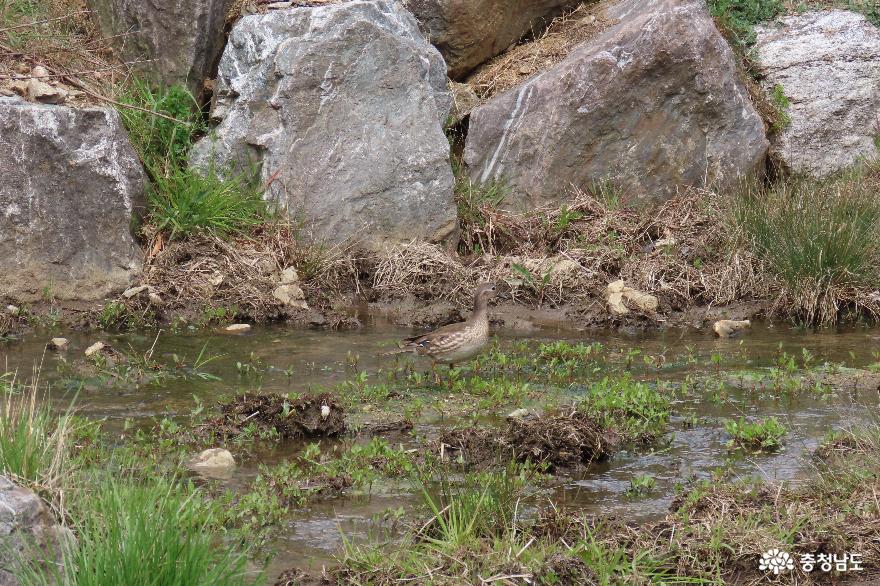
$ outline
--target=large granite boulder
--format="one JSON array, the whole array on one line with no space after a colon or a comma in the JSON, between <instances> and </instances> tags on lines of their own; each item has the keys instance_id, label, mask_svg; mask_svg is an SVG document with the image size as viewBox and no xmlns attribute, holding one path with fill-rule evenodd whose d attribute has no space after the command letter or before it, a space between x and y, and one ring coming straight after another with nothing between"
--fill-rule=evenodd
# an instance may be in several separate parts
<instances>
[{"instance_id":1,"label":"large granite boulder","mask_svg":"<svg viewBox=\"0 0 880 586\"><path fill-rule=\"evenodd\" d=\"M775 135L771 149L774 159L792 171L820 177L850 166L862 159L875 158L879 152L874 140L880 132L880 31L861 14L840 10L830 10L785 17L777 23L758 27L755 56L763 77L762 85L769 95L786 98L789 106L785 109L790 123Z\"/></svg>"},{"instance_id":2,"label":"large granite boulder","mask_svg":"<svg viewBox=\"0 0 880 586\"><path fill-rule=\"evenodd\" d=\"M203 168L247 170L260 162L263 183L268 186L267 197L279 202L295 220L303 220L317 239L338 242L354 238L369 246L418 238L441 240L455 232L456 220L448 142L441 128L451 106L442 57L421 35L414 17L393 0L354 1L346 3L276 11L243 17L233 29L219 68L213 116L220 121L213 134L194 145L191 164Z\"/></svg>"},{"instance_id":3,"label":"large granite boulder","mask_svg":"<svg viewBox=\"0 0 880 586\"><path fill-rule=\"evenodd\" d=\"M473 180L483 183L496 179L507 181L514 191L505 202L514 209L563 200L573 187L586 189L598 183L611 183L637 198L666 199L685 186L728 185L761 168L768 146L762 120L751 104L746 88L740 83L733 54L713 23L703 0L621 0L606 7L603 17L615 23L573 50L561 63L526 80L520 85L497 96L472 112L464 157Z\"/></svg>"},{"instance_id":4,"label":"large granite boulder","mask_svg":"<svg viewBox=\"0 0 880 586\"><path fill-rule=\"evenodd\" d=\"M235 0L172 0L168 1L116 0L88 0L88 7L92 11L103 34L109 37L123 59L136 63L135 69L143 75L166 85L184 83L197 98L202 94L204 80L211 77L224 45L224 31L226 15Z\"/></svg>"},{"instance_id":5,"label":"large granite boulder","mask_svg":"<svg viewBox=\"0 0 880 586\"><path fill-rule=\"evenodd\" d=\"M115 110L102 108L82 109L27 103L15 98L0 98L0 280L0 296L25 301L37 300L46 293L63 300L96 300L125 287L140 270L141 254L131 234L132 217L143 204L146 182L145 174Z\"/></svg>"},{"instance_id":6,"label":"large granite boulder","mask_svg":"<svg viewBox=\"0 0 880 586\"><path fill-rule=\"evenodd\" d=\"M568 8L573 8L580 4L581 0L408 0L406 4L427 30L431 42L440 49L446 61L451 79L460 79L481 64L498 55L529 33L540 34L552 18Z\"/></svg>"},{"instance_id":7,"label":"large granite boulder","mask_svg":"<svg viewBox=\"0 0 880 586\"><path fill-rule=\"evenodd\" d=\"M41 500L34 492L16 485L4 476L0 476L0 586L18 586L20 582L16 577L16 570L24 562L56 564L61 561L62 550L65 544L72 544L74 538L69 530L55 523L54 519Z\"/></svg>"}]
</instances>

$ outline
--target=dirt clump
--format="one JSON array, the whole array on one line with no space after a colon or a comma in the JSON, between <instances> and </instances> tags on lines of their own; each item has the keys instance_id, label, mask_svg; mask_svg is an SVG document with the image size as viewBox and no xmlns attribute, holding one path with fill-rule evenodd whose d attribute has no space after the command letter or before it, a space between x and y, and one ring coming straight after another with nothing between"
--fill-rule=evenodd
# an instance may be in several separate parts
<instances>
[{"instance_id":1,"label":"dirt clump","mask_svg":"<svg viewBox=\"0 0 880 586\"><path fill-rule=\"evenodd\" d=\"M345 413L341 404L334 395L327 393L316 395L305 395L293 400L278 394L266 394L246 393L236 396L231 402L220 405L220 415L208 421L201 427L219 437L234 437L242 433L243 429L249 425L256 425L264 429L273 430L283 439L295 439L338 436L345 432Z\"/></svg>"},{"instance_id":2,"label":"dirt clump","mask_svg":"<svg viewBox=\"0 0 880 586\"><path fill-rule=\"evenodd\" d=\"M567 413L508 419L506 429L483 427L457 428L444 432L439 439L444 454L453 453L461 457L466 465L485 466L494 462L514 459L521 462L529 461L547 465L550 469L561 468L573 468L606 458L613 452L618 442L616 436L604 429L586 414L574 410Z\"/></svg>"},{"instance_id":3,"label":"dirt clump","mask_svg":"<svg viewBox=\"0 0 880 586\"><path fill-rule=\"evenodd\" d=\"M320 586L333 584L337 583L330 579L325 573L319 576L308 573L301 569L297 568L291 568L282 572L274 582L274 586Z\"/></svg>"}]
</instances>

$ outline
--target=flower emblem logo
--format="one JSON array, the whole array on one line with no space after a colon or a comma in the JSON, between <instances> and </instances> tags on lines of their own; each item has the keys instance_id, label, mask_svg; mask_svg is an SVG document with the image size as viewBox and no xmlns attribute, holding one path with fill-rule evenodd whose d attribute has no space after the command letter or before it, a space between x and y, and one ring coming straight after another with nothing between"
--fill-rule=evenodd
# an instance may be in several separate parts
<instances>
[{"instance_id":1,"label":"flower emblem logo","mask_svg":"<svg viewBox=\"0 0 880 586\"><path fill-rule=\"evenodd\" d=\"M789 553L775 548L762 553L759 565L759 569L763 571L772 571L776 576L785 570L791 571L794 567L794 563Z\"/></svg>"}]
</instances>

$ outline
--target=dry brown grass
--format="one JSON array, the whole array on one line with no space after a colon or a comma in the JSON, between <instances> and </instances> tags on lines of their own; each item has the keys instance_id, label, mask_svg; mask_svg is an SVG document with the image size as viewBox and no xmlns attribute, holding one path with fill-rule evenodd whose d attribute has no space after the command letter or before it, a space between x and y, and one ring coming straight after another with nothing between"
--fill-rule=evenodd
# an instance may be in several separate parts
<instances>
[{"instance_id":1,"label":"dry brown grass","mask_svg":"<svg viewBox=\"0 0 880 586\"><path fill-rule=\"evenodd\" d=\"M565 210L549 207L521 215L486 206L479 209L480 220L464 227L465 237L480 245L485 254L459 257L448 256L439 246L416 242L398 246L380 259L373 273L371 287L382 298L400 298L411 295L419 299L447 299L466 305L478 282L493 281L506 284L505 295L518 302L530 305L572 305L586 307L601 298L607 284L621 278L630 286L659 297L662 311L683 310L696 305L719 305L742 299L764 299L773 296L775 283L749 253L734 247L734 230L720 196L706 191L689 191L649 211L615 208L585 193L576 193Z\"/></svg>"},{"instance_id":2,"label":"dry brown grass","mask_svg":"<svg viewBox=\"0 0 880 586\"><path fill-rule=\"evenodd\" d=\"M466 82L474 88L479 97L484 101L520 83L527 78L535 74L546 70L562 61L578 45L594 37L614 23L605 16L604 9L609 0L605 0L598 3L586 2L574 10L555 18L539 38L522 43L480 67Z\"/></svg>"},{"instance_id":3,"label":"dry brown grass","mask_svg":"<svg viewBox=\"0 0 880 586\"><path fill-rule=\"evenodd\" d=\"M79 106L106 103L93 94L112 98L116 86L130 76L128 65L115 60L107 38L101 36L91 18L84 0L54 0L50 2L40 2L33 0L8 0L0 5L0 87L20 92L20 84L30 78L33 67L41 65L47 68L52 76L42 81L64 88L71 94L66 103Z\"/></svg>"},{"instance_id":4,"label":"dry brown grass","mask_svg":"<svg viewBox=\"0 0 880 586\"><path fill-rule=\"evenodd\" d=\"M354 280L348 277L354 270L355 258L340 249L326 249L303 245L289 224L267 224L251 236L228 240L208 234L197 235L182 241L167 242L155 235L149 242L142 283L151 286L163 298L163 310L173 313L184 313L209 307L235 309L239 316L257 320L275 319L297 312L282 305L271 293L279 284L280 272L287 267L296 267L308 302L322 307L329 297L356 288ZM139 310L145 301L138 296L125 302Z\"/></svg>"}]
</instances>

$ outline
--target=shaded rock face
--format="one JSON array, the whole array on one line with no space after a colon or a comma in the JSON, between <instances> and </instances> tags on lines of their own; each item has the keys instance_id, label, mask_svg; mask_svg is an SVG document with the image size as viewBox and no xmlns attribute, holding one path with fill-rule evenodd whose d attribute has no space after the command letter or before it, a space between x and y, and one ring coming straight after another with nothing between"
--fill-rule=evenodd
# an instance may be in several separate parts
<instances>
[{"instance_id":1,"label":"shaded rock face","mask_svg":"<svg viewBox=\"0 0 880 586\"><path fill-rule=\"evenodd\" d=\"M235 167L247 169L260 162L263 183L270 185L266 194L284 206L292 218L304 219L316 238L338 242L352 238L371 245L415 238L444 239L454 232L456 220L448 142L441 128L451 106L442 56L423 39L413 16L392 0L376 0L285 10L244 17L235 25L220 64L212 115L220 121L214 135L195 144L191 161L196 167Z\"/></svg>"},{"instance_id":2,"label":"shaded rock face","mask_svg":"<svg viewBox=\"0 0 880 586\"><path fill-rule=\"evenodd\" d=\"M597 183L611 183L637 198L666 199L680 187L730 184L762 167L768 145L763 124L738 76L732 52L715 27L702 0L623 0L607 7L605 17L617 23L575 49L565 60L473 110L464 157L473 180L481 183L504 178L514 190L505 202L514 209L563 200L573 186L585 189Z\"/></svg>"},{"instance_id":3,"label":"shaded rock face","mask_svg":"<svg viewBox=\"0 0 880 586\"><path fill-rule=\"evenodd\" d=\"M791 105L786 109L791 124L775 135L771 149L774 159L792 171L821 177L852 165L865 158L875 158L878 152L873 139L880 131L880 31L861 14L839 10L808 13L782 18L779 25L770 25L757 28L756 60L764 77L762 85L771 96L778 84Z\"/></svg>"},{"instance_id":4,"label":"shaded rock face","mask_svg":"<svg viewBox=\"0 0 880 586\"><path fill-rule=\"evenodd\" d=\"M33 491L17 486L5 477L0 476L0 586L18 586L19 582L12 570L24 559L44 560L48 563L58 563L61 559L61 553L64 543L73 538L69 530L57 525L39 497Z\"/></svg>"},{"instance_id":5,"label":"shaded rock face","mask_svg":"<svg viewBox=\"0 0 880 586\"><path fill-rule=\"evenodd\" d=\"M142 74L166 85L184 83L197 98L203 93L203 81L210 77L223 48L225 17L234 0L88 0L89 9L93 11L103 34L111 39L125 61L143 61L135 67Z\"/></svg>"},{"instance_id":6,"label":"shaded rock face","mask_svg":"<svg viewBox=\"0 0 880 586\"><path fill-rule=\"evenodd\" d=\"M460 79L481 64L500 54L531 31L538 35L547 25L552 18L567 9L576 7L581 1L563 0L408 0L407 5L428 32L431 42L441 51L449 69L449 76L453 79Z\"/></svg>"},{"instance_id":7,"label":"shaded rock face","mask_svg":"<svg viewBox=\"0 0 880 586\"><path fill-rule=\"evenodd\" d=\"M143 204L146 177L116 112L109 109L82 109L26 103L15 98L0 98L0 204L0 296L29 301L40 299L46 292L61 300L95 300L126 287L141 268L141 254L131 234L132 217Z\"/></svg>"}]
</instances>

